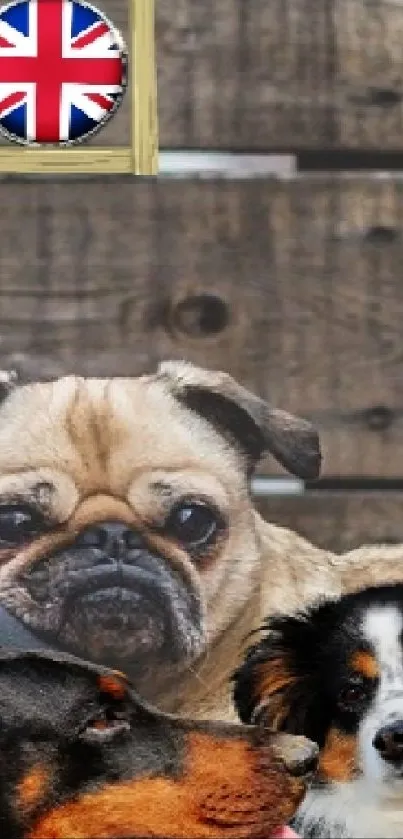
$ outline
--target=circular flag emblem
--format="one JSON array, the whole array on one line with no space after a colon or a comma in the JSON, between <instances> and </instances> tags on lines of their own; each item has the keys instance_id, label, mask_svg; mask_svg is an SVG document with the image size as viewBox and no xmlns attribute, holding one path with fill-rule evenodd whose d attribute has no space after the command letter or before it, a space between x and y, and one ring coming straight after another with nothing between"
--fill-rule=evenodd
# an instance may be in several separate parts
<instances>
[{"instance_id":1,"label":"circular flag emblem","mask_svg":"<svg viewBox=\"0 0 403 839\"><path fill-rule=\"evenodd\" d=\"M115 112L123 98L127 81L127 52L120 34L102 12L83 0L16 0L0 8L0 133L12 141L28 145L71 145L81 142L100 129Z\"/></svg>"}]
</instances>

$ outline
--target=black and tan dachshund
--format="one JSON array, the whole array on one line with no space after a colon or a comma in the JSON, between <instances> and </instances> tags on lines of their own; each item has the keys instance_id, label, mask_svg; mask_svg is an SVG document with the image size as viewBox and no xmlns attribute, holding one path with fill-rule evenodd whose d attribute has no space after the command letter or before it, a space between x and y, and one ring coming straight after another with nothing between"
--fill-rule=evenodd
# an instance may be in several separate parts
<instances>
[{"instance_id":1,"label":"black and tan dachshund","mask_svg":"<svg viewBox=\"0 0 403 839\"><path fill-rule=\"evenodd\" d=\"M1 650L0 659L0 834L8 839L104 839L152 837L175 839L254 839L281 834L281 829L294 814L304 793L307 776L316 766L317 748L309 740L246 726L185 721L160 713L139 699L123 674L91 665L69 656L48 653Z\"/></svg>"}]
</instances>

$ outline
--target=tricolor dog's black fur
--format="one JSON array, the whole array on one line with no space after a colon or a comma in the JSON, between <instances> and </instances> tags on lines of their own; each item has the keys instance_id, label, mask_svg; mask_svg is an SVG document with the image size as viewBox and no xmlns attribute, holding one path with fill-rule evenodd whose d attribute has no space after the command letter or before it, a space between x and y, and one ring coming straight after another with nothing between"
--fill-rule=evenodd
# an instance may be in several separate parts
<instances>
[{"instance_id":1,"label":"tricolor dog's black fur","mask_svg":"<svg viewBox=\"0 0 403 839\"><path fill-rule=\"evenodd\" d=\"M267 621L257 642L250 648L244 663L235 675L234 697L241 719L247 723L260 721L276 730L306 736L317 742L320 748L319 768L316 779L300 808L293 826L305 837L403 837L403 584L370 588L316 605L305 613L294 616L277 616Z\"/></svg>"},{"instance_id":2,"label":"tricolor dog's black fur","mask_svg":"<svg viewBox=\"0 0 403 839\"><path fill-rule=\"evenodd\" d=\"M0 829L3 839L91 839L166 837L170 839L253 839L268 835L291 818L304 794L306 775L316 760L317 748L305 739L260 732L259 728L181 720L154 710L132 691L124 675L71 657L49 653L2 650L0 654Z\"/></svg>"}]
</instances>

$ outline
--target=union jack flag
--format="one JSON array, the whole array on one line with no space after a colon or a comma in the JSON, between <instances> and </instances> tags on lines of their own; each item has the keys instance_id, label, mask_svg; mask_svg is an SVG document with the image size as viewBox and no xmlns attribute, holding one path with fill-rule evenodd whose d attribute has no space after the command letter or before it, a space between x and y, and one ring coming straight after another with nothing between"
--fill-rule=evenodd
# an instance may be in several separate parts
<instances>
[{"instance_id":1,"label":"union jack flag","mask_svg":"<svg viewBox=\"0 0 403 839\"><path fill-rule=\"evenodd\" d=\"M27 144L70 144L82 140L99 128L113 113L122 99L126 82L126 55L122 40L116 29L101 12L83 0L18 0L0 8L0 129L10 139Z\"/></svg>"}]
</instances>

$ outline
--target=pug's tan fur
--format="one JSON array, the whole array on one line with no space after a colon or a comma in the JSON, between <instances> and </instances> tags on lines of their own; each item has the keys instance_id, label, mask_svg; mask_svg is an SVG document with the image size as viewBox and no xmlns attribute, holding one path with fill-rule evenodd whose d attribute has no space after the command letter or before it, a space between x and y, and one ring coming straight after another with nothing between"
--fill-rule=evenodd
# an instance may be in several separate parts
<instances>
[{"instance_id":1,"label":"pug's tan fur","mask_svg":"<svg viewBox=\"0 0 403 839\"><path fill-rule=\"evenodd\" d=\"M317 548L295 533L266 522L254 511L248 489L248 478L261 452L270 449L290 470L302 475L317 472L314 433L306 423L271 409L224 374L203 370L181 362L163 364L155 376L108 380L67 377L49 382L9 388L0 408L0 503L19 500L35 503L45 513L51 526L44 534L17 549L6 547L0 552L0 602L34 630L45 629L52 619L52 603L34 607L20 579L43 558L73 540L88 525L108 519L122 521L143 534L150 545L179 571L189 586L201 595L205 620L205 649L178 674L155 674L160 707L194 717L233 719L230 677L239 661L249 632L258 627L263 617L282 608L289 612L321 595L356 589L363 584L403 580L403 547L364 547L341 557ZM207 563L196 566L184 551L149 525L163 520L174 497L201 496L212 500L228 520L226 535L213 549ZM97 642L94 634L89 650L97 656ZM161 489L168 480L170 487L169 498ZM219 423L214 419L215 404Z\"/></svg>"}]
</instances>

